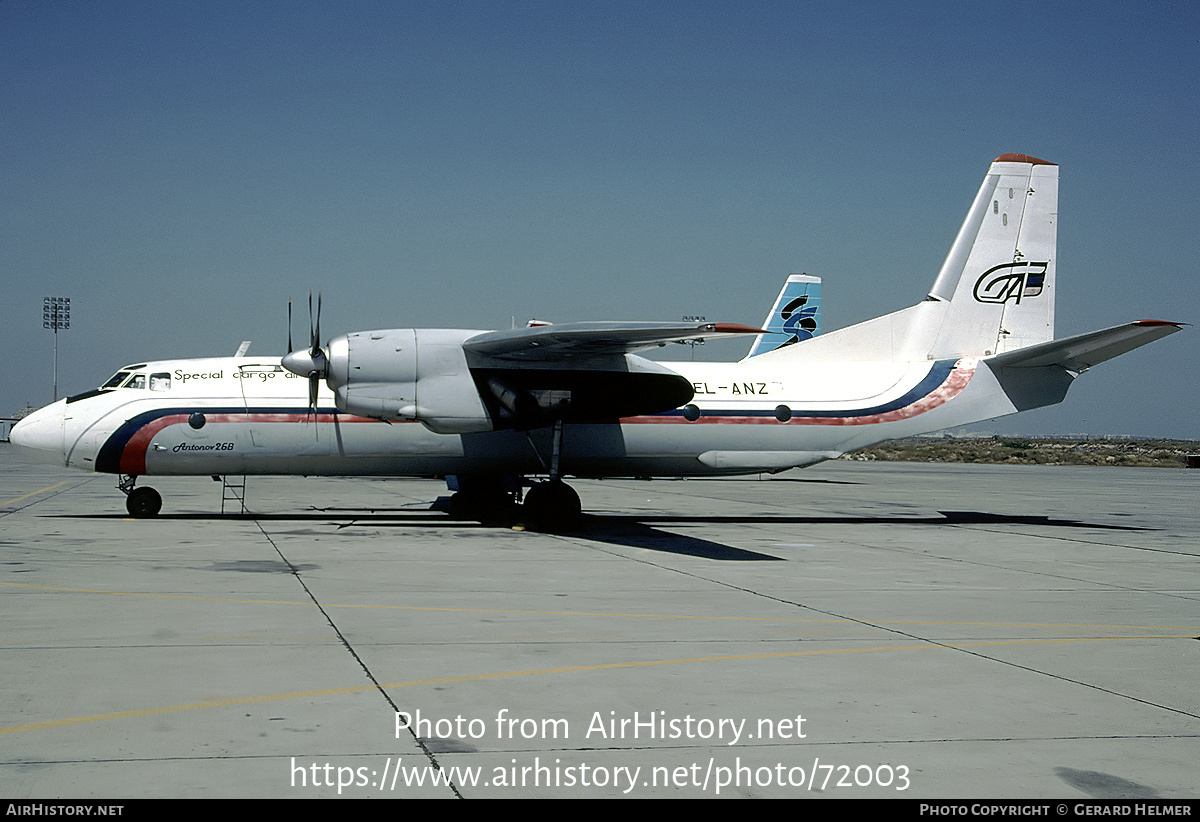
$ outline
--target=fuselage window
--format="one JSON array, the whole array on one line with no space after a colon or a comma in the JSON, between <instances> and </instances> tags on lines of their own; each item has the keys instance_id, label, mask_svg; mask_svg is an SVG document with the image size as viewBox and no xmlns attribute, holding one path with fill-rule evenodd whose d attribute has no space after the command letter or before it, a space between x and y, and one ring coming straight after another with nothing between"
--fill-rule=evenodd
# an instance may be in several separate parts
<instances>
[{"instance_id":1,"label":"fuselage window","mask_svg":"<svg viewBox=\"0 0 1200 822\"><path fill-rule=\"evenodd\" d=\"M146 378L144 374L137 374L131 377L124 387L136 389L145 389L146 385Z\"/></svg>"},{"instance_id":2,"label":"fuselage window","mask_svg":"<svg viewBox=\"0 0 1200 822\"><path fill-rule=\"evenodd\" d=\"M153 391L169 391L171 386L171 377L170 373L165 372L163 373L150 374L149 388Z\"/></svg>"},{"instance_id":3,"label":"fuselage window","mask_svg":"<svg viewBox=\"0 0 1200 822\"><path fill-rule=\"evenodd\" d=\"M129 371L119 371L101 386L101 388L114 388L121 384L129 375Z\"/></svg>"}]
</instances>

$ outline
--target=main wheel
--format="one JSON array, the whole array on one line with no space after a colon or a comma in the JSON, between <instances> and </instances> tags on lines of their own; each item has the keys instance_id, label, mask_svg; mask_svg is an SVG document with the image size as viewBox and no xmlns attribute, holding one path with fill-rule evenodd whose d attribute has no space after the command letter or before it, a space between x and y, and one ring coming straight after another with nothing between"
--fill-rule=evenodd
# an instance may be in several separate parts
<instances>
[{"instance_id":1,"label":"main wheel","mask_svg":"<svg viewBox=\"0 0 1200 822\"><path fill-rule=\"evenodd\" d=\"M560 480L536 483L527 491L523 504L524 513L531 524L544 527L556 527L572 525L580 519L582 512L581 501L574 489Z\"/></svg>"},{"instance_id":2,"label":"main wheel","mask_svg":"<svg viewBox=\"0 0 1200 822\"><path fill-rule=\"evenodd\" d=\"M132 489L127 496L126 505L128 513L135 518L143 518L154 517L160 512L162 505L162 499L159 493L152 488L146 487Z\"/></svg>"}]
</instances>

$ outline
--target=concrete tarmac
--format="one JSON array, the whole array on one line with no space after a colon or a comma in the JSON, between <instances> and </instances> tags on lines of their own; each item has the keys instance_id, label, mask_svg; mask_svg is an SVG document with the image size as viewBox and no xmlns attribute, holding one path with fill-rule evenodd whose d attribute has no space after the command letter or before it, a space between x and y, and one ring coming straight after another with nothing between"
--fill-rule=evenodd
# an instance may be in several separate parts
<instances>
[{"instance_id":1,"label":"concrete tarmac","mask_svg":"<svg viewBox=\"0 0 1200 822\"><path fill-rule=\"evenodd\" d=\"M129 520L114 478L36 464L19 447L0 444L0 795L11 798L262 797L606 797L1193 798L1200 794L1200 575L1200 471L836 462L767 479L575 482L589 517L575 534L550 534L456 521L426 508L445 488L435 481L338 478L248 478L246 516L221 515L221 486L207 478L152 478L164 498L163 514L154 520Z\"/></svg>"}]
</instances>

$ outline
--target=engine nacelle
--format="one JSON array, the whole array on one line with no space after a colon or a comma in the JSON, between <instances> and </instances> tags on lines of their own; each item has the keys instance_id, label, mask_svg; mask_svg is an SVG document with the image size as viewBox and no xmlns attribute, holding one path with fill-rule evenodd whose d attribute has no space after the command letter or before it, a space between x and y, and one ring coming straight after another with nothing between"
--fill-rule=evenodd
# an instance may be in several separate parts
<instances>
[{"instance_id":1,"label":"engine nacelle","mask_svg":"<svg viewBox=\"0 0 1200 822\"><path fill-rule=\"evenodd\" d=\"M457 329L392 329L351 333L329 340L325 377L340 411L382 420L418 421L437 434L468 434L503 429L530 430L558 422L591 422L659 412L679 407L693 399L693 389L689 380L659 364L630 354L613 354L584 358L514 363L465 352L463 341L485 332Z\"/></svg>"},{"instance_id":2,"label":"engine nacelle","mask_svg":"<svg viewBox=\"0 0 1200 822\"><path fill-rule=\"evenodd\" d=\"M360 416L386 420L407 421L417 420L436 433L473 433L493 430L494 426L471 375L462 346L464 340L482 332L475 330L410 328L356 332L331 339L328 346L329 363L326 381L334 393L336 405L340 410Z\"/></svg>"}]
</instances>

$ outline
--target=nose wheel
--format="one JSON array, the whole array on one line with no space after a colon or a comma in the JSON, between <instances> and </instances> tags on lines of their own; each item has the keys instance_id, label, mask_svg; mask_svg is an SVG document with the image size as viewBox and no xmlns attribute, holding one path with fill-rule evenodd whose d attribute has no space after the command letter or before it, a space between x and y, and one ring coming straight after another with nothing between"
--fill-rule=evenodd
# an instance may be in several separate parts
<instances>
[{"instance_id":1,"label":"nose wheel","mask_svg":"<svg viewBox=\"0 0 1200 822\"><path fill-rule=\"evenodd\" d=\"M143 518L154 517L160 512L162 505L162 497L155 489L147 487L132 489L126 500L127 513L136 518Z\"/></svg>"},{"instance_id":2,"label":"nose wheel","mask_svg":"<svg viewBox=\"0 0 1200 822\"><path fill-rule=\"evenodd\" d=\"M128 514L135 518L147 518L156 516L160 512L162 505L162 497L155 489L148 487L135 488L136 476L130 475L122 475L117 488L126 494L126 506Z\"/></svg>"}]
</instances>

